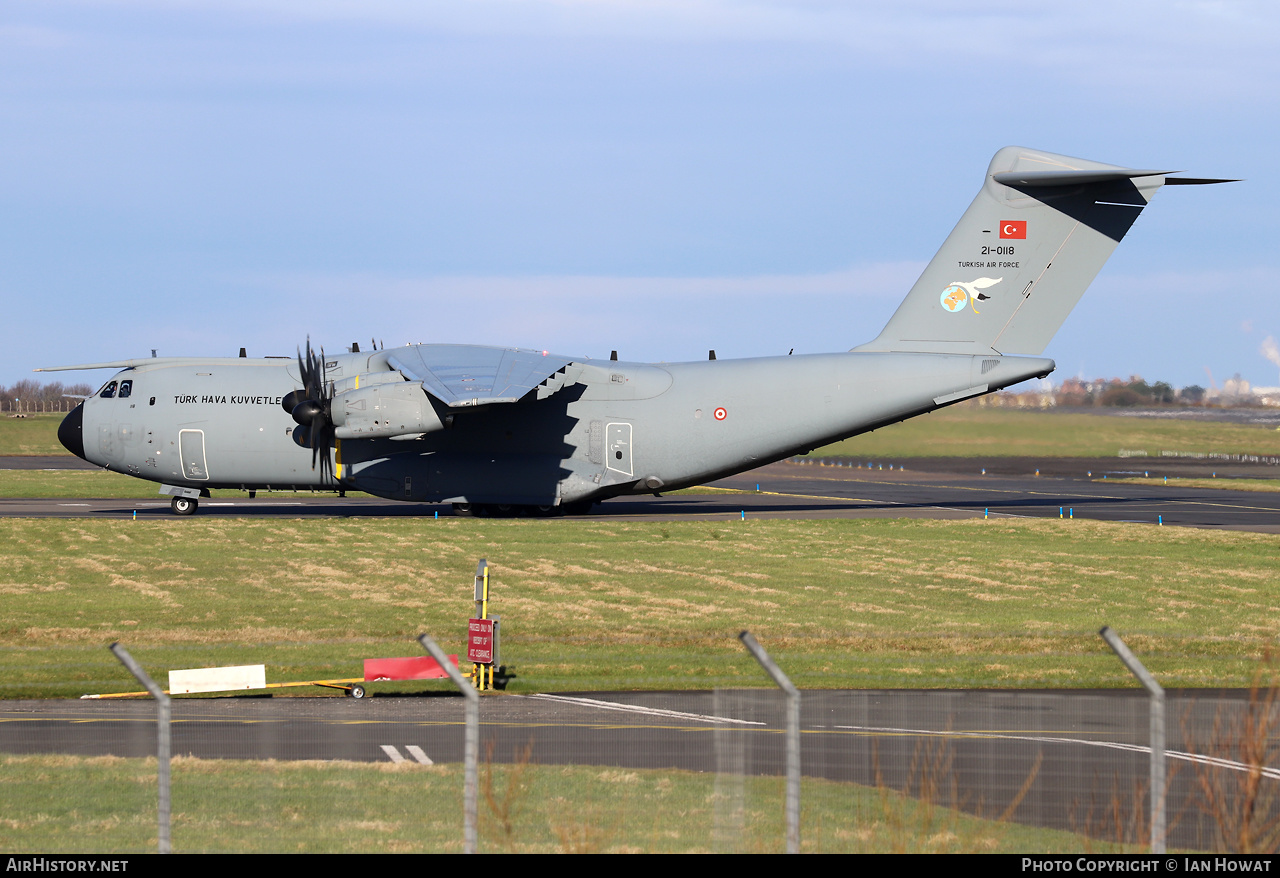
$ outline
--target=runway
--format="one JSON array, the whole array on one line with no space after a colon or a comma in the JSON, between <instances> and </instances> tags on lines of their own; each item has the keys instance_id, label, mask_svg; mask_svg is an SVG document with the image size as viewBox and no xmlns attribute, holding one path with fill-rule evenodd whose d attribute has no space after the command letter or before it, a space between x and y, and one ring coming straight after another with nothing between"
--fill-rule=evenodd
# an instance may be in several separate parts
<instances>
[{"instance_id":1,"label":"runway","mask_svg":"<svg viewBox=\"0 0 1280 878\"><path fill-rule=\"evenodd\" d=\"M1041 461L1025 458L960 459L942 458L824 465L806 458L801 462L780 462L710 484L717 492L616 498L597 505L587 520L721 520L740 517L801 519L910 517L943 519L1020 517L1084 519L1280 533L1280 492L1254 492L1165 486L1163 477L1274 478L1280 468L1266 465L1154 459L1062 459ZM449 504L402 503L366 497L302 496L261 493L254 499L231 496L202 501L197 515L228 517L429 517L454 515ZM54 499L0 499L0 517L83 517L104 518L170 516L168 499L157 496L154 500ZM1120 484L1116 478L1143 478L1142 484Z\"/></svg>"},{"instance_id":2,"label":"runway","mask_svg":"<svg viewBox=\"0 0 1280 878\"><path fill-rule=\"evenodd\" d=\"M919 792L921 782L940 786L935 801L995 817L1010 809L1015 822L1074 831L1098 830L1141 814L1149 762L1147 697L1134 691L842 691L806 691L802 697L802 769L806 777ZM721 692L573 693L486 696L481 702L482 752L498 763L526 758L534 765L578 765L775 775L783 772L784 703L777 690L734 690ZM459 762L463 750L462 698L443 690L416 697L373 698L183 698L173 702L173 754L207 758ZM11 701L0 706L0 751L11 753L66 753L141 757L155 753L154 702L140 701ZM1247 692L1173 691L1168 695L1172 847L1211 848L1212 819L1197 806L1200 779L1215 771L1228 780L1248 774L1234 753L1213 749L1212 726L1245 709Z\"/></svg>"}]
</instances>

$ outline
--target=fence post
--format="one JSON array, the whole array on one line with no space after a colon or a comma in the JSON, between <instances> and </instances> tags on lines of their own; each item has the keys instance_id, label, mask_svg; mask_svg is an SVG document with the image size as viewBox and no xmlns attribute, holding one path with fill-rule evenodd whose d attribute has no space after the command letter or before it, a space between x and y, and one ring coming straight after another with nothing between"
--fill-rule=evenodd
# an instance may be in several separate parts
<instances>
[{"instance_id":1,"label":"fence post","mask_svg":"<svg viewBox=\"0 0 1280 878\"><path fill-rule=\"evenodd\" d=\"M1150 750L1150 849L1153 854L1164 854L1166 828L1165 713L1164 709L1165 693L1161 686L1121 639L1109 626L1104 626L1099 633L1124 664L1150 694L1149 725Z\"/></svg>"},{"instance_id":2,"label":"fence post","mask_svg":"<svg viewBox=\"0 0 1280 878\"><path fill-rule=\"evenodd\" d=\"M448 659L447 654L425 633L418 637L419 643L439 664L462 693L465 699L464 768L464 853L472 854L477 853L479 718L479 695L477 691Z\"/></svg>"},{"instance_id":3,"label":"fence post","mask_svg":"<svg viewBox=\"0 0 1280 878\"><path fill-rule=\"evenodd\" d=\"M157 745L158 767L158 853L171 854L170 831L170 768L171 748L170 725L170 697L150 677L118 641L108 647L117 658L149 692L157 700L157 715L158 737Z\"/></svg>"},{"instance_id":4,"label":"fence post","mask_svg":"<svg viewBox=\"0 0 1280 878\"><path fill-rule=\"evenodd\" d=\"M800 735L800 692L749 631L744 631L738 636L742 643L787 696L787 718L785 762L786 780L785 809L787 830L786 853L800 853L800 790L801 768Z\"/></svg>"}]
</instances>

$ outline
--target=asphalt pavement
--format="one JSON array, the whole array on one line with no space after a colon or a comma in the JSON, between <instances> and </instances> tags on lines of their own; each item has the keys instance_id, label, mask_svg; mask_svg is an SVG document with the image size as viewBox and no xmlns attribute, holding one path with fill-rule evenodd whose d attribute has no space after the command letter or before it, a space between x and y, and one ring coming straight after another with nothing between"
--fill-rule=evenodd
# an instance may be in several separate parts
<instances>
[{"instance_id":1,"label":"asphalt pavement","mask_svg":"<svg viewBox=\"0 0 1280 878\"><path fill-rule=\"evenodd\" d=\"M741 516L791 519L904 517L946 519L985 517L1025 517L1097 520L1280 533L1280 493L1166 485L1163 478L1277 478L1278 466L1227 462L1121 458L1037 460L1025 458L948 458L892 461L825 461L799 457L710 483L718 492L620 497L598 504L586 518L609 520L722 520ZM263 493L254 498L227 496L201 501L197 516L274 518L411 516L431 518L454 515L451 505L395 502L371 497L304 496ZM91 498L0 499L0 517L71 517L112 518L171 515L167 497L144 500L118 500ZM1139 479L1137 484L1123 484L1118 479Z\"/></svg>"},{"instance_id":2,"label":"asphalt pavement","mask_svg":"<svg viewBox=\"0 0 1280 878\"><path fill-rule=\"evenodd\" d=\"M918 795L927 786L935 804L951 805L989 817L1096 835L1142 824L1147 805L1143 794L1149 766L1147 697L1138 691L871 691L825 690L802 693L802 772L808 777L902 790ZM569 693L485 696L481 702L481 751L489 761L782 776L785 718L781 693L768 689L709 692ZM452 692L434 690L417 697L317 698L222 697L183 698L173 701L173 753L207 759L242 759L459 762L463 751L463 699ZM1212 777L1226 789L1242 786L1254 767L1240 759L1240 741L1220 732L1249 714L1247 692L1182 690L1168 693L1171 847L1212 849L1216 821L1203 807L1202 782ZM155 754L155 704L148 700L125 701L20 701L0 703L0 752L64 753L142 757ZM1264 784L1274 785L1280 772L1266 767Z\"/></svg>"}]
</instances>

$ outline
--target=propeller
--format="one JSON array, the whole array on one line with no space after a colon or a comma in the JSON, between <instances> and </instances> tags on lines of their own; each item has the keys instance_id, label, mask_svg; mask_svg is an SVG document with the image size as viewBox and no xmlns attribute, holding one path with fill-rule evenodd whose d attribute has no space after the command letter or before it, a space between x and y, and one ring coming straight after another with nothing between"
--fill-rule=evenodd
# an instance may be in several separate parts
<instances>
[{"instance_id":1,"label":"propeller","mask_svg":"<svg viewBox=\"0 0 1280 878\"><path fill-rule=\"evenodd\" d=\"M298 366L304 388L290 392L282 399L282 407L290 413L299 426L293 432L294 441L300 446L313 449L312 470L319 463L322 480L326 482L333 480L333 465L328 451L335 441L335 427L332 420L331 407L332 399L326 379L323 348L318 357L311 347L308 336L305 357L300 349L298 353Z\"/></svg>"}]
</instances>

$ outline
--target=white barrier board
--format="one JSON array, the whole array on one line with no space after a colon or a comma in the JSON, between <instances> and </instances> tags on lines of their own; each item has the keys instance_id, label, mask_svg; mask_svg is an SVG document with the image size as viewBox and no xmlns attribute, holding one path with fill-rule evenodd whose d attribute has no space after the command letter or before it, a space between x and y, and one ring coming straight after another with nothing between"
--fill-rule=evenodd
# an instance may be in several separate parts
<instances>
[{"instance_id":1,"label":"white barrier board","mask_svg":"<svg viewBox=\"0 0 1280 878\"><path fill-rule=\"evenodd\" d=\"M186 694L266 688L265 665L260 665L174 670L169 673L169 690L171 694Z\"/></svg>"}]
</instances>

